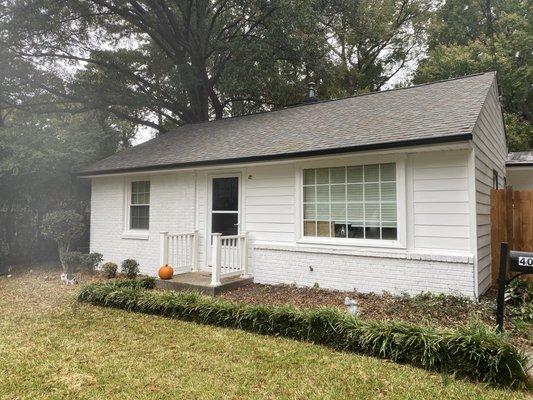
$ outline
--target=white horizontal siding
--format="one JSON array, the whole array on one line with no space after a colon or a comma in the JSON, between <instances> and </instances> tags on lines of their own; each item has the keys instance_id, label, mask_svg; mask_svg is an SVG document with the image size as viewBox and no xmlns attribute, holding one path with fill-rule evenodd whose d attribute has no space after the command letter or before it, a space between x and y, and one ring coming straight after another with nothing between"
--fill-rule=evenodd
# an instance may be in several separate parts
<instances>
[{"instance_id":1,"label":"white horizontal siding","mask_svg":"<svg viewBox=\"0 0 533 400\"><path fill-rule=\"evenodd\" d=\"M295 202L296 186L294 164L286 165L252 167L246 168L246 176L244 202L246 229L250 234L251 240L282 242L294 242L296 221L295 216Z\"/></svg>"},{"instance_id":2,"label":"white horizontal siding","mask_svg":"<svg viewBox=\"0 0 533 400\"><path fill-rule=\"evenodd\" d=\"M475 163L476 209L477 249L478 289L480 295L491 286L490 213L490 191L493 185L493 170L497 170L499 177L499 187L503 188L505 175L506 177L505 161L507 149L500 104L495 80L484 103L474 130L473 141L474 145Z\"/></svg>"},{"instance_id":3,"label":"white horizontal siding","mask_svg":"<svg viewBox=\"0 0 533 400\"><path fill-rule=\"evenodd\" d=\"M469 210L468 203L464 201L460 202L441 202L418 202L414 203L414 208L415 214L421 215L426 214L468 214Z\"/></svg>"},{"instance_id":4,"label":"white horizontal siding","mask_svg":"<svg viewBox=\"0 0 533 400\"><path fill-rule=\"evenodd\" d=\"M426 203L430 202L435 203L450 202L461 203L468 202L468 190L443 190L439 191L414 191L414 200L415 204L420 203Z\"/></svg>"},{"instance_id":5,"label":"white horizontal siding","mask_svg":"<svg viewBox=\"0 0 533 400\"><path fill-rule=\"evenodd\" d=\"M413 192L413 215L414 249L432 250L468 251L470 230L469 223L468 164L468 153L464 151L422 154L414 156L412 162L412 188L407 188Z\"/></svg>"},{"instance_id":6,"label":"white horizontal siding","mask_svg":"<svg viewBox=\"0 0 533 400\"><path fill-rule=\"evenodd\" d=\"M279 212L274 213L258 212L246 212L246 220L248 229L250 229L250 224L258 223L279 224L295 224L295 217L293 213Z\"/></svg>"},{"instance_id":7,"label":"white horizontal siding","mask_svg":"<svg viewBox=\"0 0 533 400\"><path fill-rule=\"evenodd\" d=\"M417 179L415 176L414 186L414 190L418 192L433 191L466 191L468 188L468 183L467 178L444 178L422 179Z\"/></svg>"},{"instance_id":8,"label":"white horizontal siding","mask_svg":"<svg viewBox=\"0 0 533 400\"><path fill-rule=\"evenodd\" d=\"M246 196L246 205L259 206L265 206L276 205L285 206L286 208L290 207L294 207L294 201L295 199L293 195L276 195L271 193L271 194L263 196Z\"/></svg>"},{"instance_id":9,"label":"white horizontal siding","mask_svg":"<svg viewBox=\"0 0 533 400\"><path fill-rule=\"evenodd\" d=\"M277 197L281 197L286 200L288 198L293 198L294 194L294 181L292 186L275 186L275 180L271 180L273 185L269 187L254 187L255 183L251 184L250 180L247 182L246 193L246 197L249 198L258 197L262 199L269 198L274 194Z\"/></svg>"},{"instance_id":10,"label":"white horizontal siding","mask_svg":"<svg viewBox=\"0 0 533 400\"><path fill-rule=\"evenodd\" d=\"M463 238L467 239L469 236L469 228L462 226L446 226L424 225L415 225L415 235L419 236L432 237L444 237L442 236L450 237Z\"/></svg>"},{"instance_id":11,"label":"white horizontal siding","mask_svg":"<svg viewBox=\"0 0 533 400\"><path fill-rule=\"evenodd\" d=\"M449 179L466 178L468 177L467 172L463 165L453 167L449 167L443 166L439 163L441 165L436 165L427 168L419 167L414 170L414 177L416 180L433 179Z\"/></svg>"},{"instance_id":12,"label":"white horizontal siding","mask_svg":"<svg viewBox=\"0 0 533 400\"><path fill-rule=\"evenodd\" d=\"M414 220L415 228L419 226L429 226L438 228L451 226L452 227L461 227L468 226L468 220L469 222L468 214L462 214L457 212L452 214L443 214L421 213L417 213Z\"/></svg>"}]
</instances>

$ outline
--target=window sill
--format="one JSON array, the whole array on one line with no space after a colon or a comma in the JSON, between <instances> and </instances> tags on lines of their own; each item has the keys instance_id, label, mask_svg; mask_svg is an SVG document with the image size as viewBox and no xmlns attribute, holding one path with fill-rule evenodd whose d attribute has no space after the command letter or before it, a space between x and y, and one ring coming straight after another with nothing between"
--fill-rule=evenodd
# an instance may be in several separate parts
<instances>
[{"instance_id":1,"label":"window sill","mask_svg":"<svg viewBox=\"0 0 533 400\"><path fill-rule=\"evenodd\" d=\"M121 238L123 239L140 240L148 240L149 238L149 232L147 231L126 231L121 234Z\"/></svg>"},{"instance_id":2,"label":"window sill","mask_svg":"<svg viewBox=\"0 0 533 400\"><path fill-rule=\"evenodd\" d=\"M392 248L365 248L353 246L336 246L320 244L313 244L304 245L300 243L289 244L276 242L254 242L254 250L263 250L286 251L301 253L313 253L331 255L354 256L359 257L388 258L421 261L427 261L446 262L462 264L473 264L474 256L469 253L458 253L442 252L436 253L415 251L410 252L405 249L401 248L396 249Z\"/></svg>"},{"instance_id":3,"label":"window sill","mask_svg":"<svg viewBox=\"0 0 533 400\"><path fill-rule=\"evenodd\" d=\"M295 242L298 244L319 245L329 245L337 247L349 247L353 248L362 247L381 248L392 249L405 249L407 248L397 240L382 240L348 239L327 238L307 237L303 237Z\"/></svg>"}]
</instances>

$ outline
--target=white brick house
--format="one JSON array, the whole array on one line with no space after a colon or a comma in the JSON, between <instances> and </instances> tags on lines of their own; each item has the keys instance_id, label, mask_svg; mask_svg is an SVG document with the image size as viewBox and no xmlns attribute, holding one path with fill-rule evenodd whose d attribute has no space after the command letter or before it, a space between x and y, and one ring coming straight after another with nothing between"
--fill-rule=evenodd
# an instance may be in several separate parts
<instances>
[{"instance_id":1,"label":"white brick house","mask_svg":"<svg viewBox=\"0 0 533 400\"><path fill-rule=\"evenodd\" d=\"M213 263L228 274L245 268L257 283L283 283L366 292L416 293L423 291L454 293L477 297L490 286L490 188L504 183L507 150L495 74L491 73L332 101L316 102L271 112L188 125L133 148L114 155L78 173L92 182L91 219L91 250L103 253L105 260L118 262L129 257L139 260L144 273L155 275L162 261L176 264L178 272L193 269L211 271Z\"/></svg>"}]
</instances>

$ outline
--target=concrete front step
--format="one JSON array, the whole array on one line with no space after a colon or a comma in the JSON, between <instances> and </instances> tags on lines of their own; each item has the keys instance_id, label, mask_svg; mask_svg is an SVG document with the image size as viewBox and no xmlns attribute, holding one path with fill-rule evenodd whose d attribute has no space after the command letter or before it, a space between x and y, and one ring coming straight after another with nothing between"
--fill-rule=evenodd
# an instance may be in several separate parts
<instances>
[{"instance_id":1,"label":"concrete front step","mask_svg":"<svg viewBox=\"0 0 533 400\"><path fill-rule=\"evenodd\" d=\"M178 274L169 280L165 280L157 279L156 284L156 288L165 290L184 291L194 291L213 296L219 293L243 286L248 285L253 283L253 278L243 278L238 276L234 277L221 278L221 285L214 287L210 286L211 280L211 274L207 272L189 272L187 273Z\"/></svg>"}]
</instances>

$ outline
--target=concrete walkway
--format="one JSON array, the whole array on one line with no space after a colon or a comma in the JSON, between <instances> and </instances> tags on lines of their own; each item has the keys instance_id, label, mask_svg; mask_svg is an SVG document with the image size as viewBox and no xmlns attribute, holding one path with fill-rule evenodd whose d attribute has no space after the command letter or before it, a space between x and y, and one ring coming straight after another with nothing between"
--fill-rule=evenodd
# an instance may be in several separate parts
<instances>
[{"instance_id":1,"label":"concrete walkway","mask_svg":"<svg viewBox=\"0 0 533 400\"><path fill-rule=\"evenodd\" d=\"M158 279L155 286L159 289L172 290L182 290L195 291L212 296L224 291L230 290L235 288L253 283L253 278L242 278L238 276L223 278L221 280L221 285L214 287L210 286L211 280L211 274L208 272L190 272L186 273L178 274L169 280L164 280Z\"/></svg>"}]
</instances>

